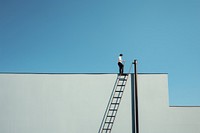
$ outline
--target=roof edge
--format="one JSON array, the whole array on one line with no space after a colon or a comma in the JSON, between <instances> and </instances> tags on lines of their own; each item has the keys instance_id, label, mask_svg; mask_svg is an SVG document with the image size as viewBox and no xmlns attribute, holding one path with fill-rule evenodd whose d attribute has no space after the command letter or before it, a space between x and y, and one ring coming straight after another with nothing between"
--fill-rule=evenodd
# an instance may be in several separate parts
<instances>
[{"instance_id":1,"label":"roof edge","mask_svg":"<svg viewBox=\"0 0 200 133\"><path fill-rule=\"evenodd\" d=\"M119 74L117 73L45 73L47 72L42 73L38 72L40 73L28 72L0 72L0 74ZM169 74L167 73L137 73L140 74ZM135 73L131 73L129 74L133 74Z\"/></svg>"}]
</instances>

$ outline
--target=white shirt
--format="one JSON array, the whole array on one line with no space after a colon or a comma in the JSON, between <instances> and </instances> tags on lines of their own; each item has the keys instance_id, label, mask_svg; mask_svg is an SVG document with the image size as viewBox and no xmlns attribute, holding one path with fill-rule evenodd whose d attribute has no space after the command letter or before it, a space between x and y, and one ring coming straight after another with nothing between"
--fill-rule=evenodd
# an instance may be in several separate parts
<instances>
[{"instance_id":1,"label":"white shirt","mask_svg":"<svg viewBox=\"0 0 200 133\"><path fill-rule=\"evenodd\" d=\"M119 56L118 58L118 62L122 63L123 62L122 57L123 56Z\"/></svg>"}]
</instances>

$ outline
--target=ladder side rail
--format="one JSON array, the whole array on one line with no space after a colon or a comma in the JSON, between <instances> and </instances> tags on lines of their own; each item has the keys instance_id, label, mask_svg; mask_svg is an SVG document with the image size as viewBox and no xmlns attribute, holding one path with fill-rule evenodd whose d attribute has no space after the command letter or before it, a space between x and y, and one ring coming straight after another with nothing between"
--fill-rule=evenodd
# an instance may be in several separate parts
<instances>
[{"instance_id":1,"label":"ladder side rail","mask_svg":"<svg viewBox=\"0 0 200 133\"><path fill-rule=\"evenodd\" d=\"M113 124L111 126L110 132L111 132L111 130L114 124L115 119L117 115L118 109L119 109L119 106L121 102L123 94L130 74L130 72L132 67L132 63L129 69L129 71L127 75L124 75L124 78L123 78L124 80L123 80L122 85L124 84L125 85L120 87L120 91L123 91L123 92L121 92L122 94L118 93L118 96L117 97L121 97L118 106L117 106L117 111L116 110L115 117L113 118ZM117 86L116 86L116 90L117 90ZM126 83L124 84L124 82ZM119 80L118 83L119 83ZM125 80L127 80L125 81ZM118 84L117 85L118 85ZM120 96L121 95L121 96Z\"/></svg>"},{"instance_id":2,"label":"ladder side rail","mask_svg":"<svg viewBox=\"0 0 200 133\"><path fill-rule=\"evenodd\" d=\"M118 99L120 101L121 98L116 98L116 101L114 101L114 98L113 98L111 103L113 103L114 105L112 109L113 109L112 112L112 116L114 116L115 115L116 117L116 113L119 107L119 106L118 102L119 104ZM111 109L112 104L110 106L109 110L110 109ZM115 94L112 96L114 97L116 93L115 91ZM109 122L111 122L112 119L111 118ZM119 97L119 93L118 96L116 97ZM114 123L114 120L113 121Z\"/></svg>"},{"instance_id":3,"label":"ladder side rail","mask_svg":"<svg viewBox=\"0 0 200 133\"><path fill-rule=\"evenodd\" d=\"M113 88L113 90L110 97L109 101L107 105L106 111L105 111L103 119L98 133L103 133L104 129L103 131L104 127L106 130L106 133L108 132L110 133L112 128L114 124L115 119L119 108L119 106L121 102L122 98L126 85L127 82L129 77L132 66L132 63L129 69L129 71L127 75L124 75L124 79L123 77L124 80L122 82L122 86L120 87L120 91L117 97L121 97L119 99L119 103L115 104L114 109L112 112L112 115L110 116L113 116L113 120L112 125L111 123L109 123L108 122L106 129L105 127L107 118L108 118L109 112L110 107L111 109L112 104L111 104L114 98L116 91L118 87L119 81L120 83L119 76L117 78L115 84ZM112 120L112 118L110 118L110 122ZM110 124L111 124L111 126L110 128ZM115 109L116 107L116 111ZM120 94L121 93L123 94Z\"/></svg>"},{"instance_id":4,"label":"ladder side rail","mask_svg":"<svg viewBox=\"0 0 200 133\"><path fill-rule=\"evenodd\" d=\"M109 118L108 125L109 126L107 126L110 131L111 131L112 127L112 126L114 123L115 118L114 120L115 116L116 118L116 113L118 108L116 104L113 109L114 110L112 110L110 115L113 116L110 120Z\"/></svg>"},{"instance_id":5,"label":"ladder side rail","mask_svg":"<svg viewBox=\"0 0 200 133\"><path fill-rule=\"evenodd\" d=\"M112 128L117 114L117 111L119 107L119 104L116 111L113 111L112 115L114 115L115 112L115 117L113 117L113 123L111 124L110 131ZM116 106L115 104L115 106L114 109Z\"/></svg>"},{"instance_id":6,"label":"ladder side rail","mask_svg":"<svg viewBox=\"0 0 200 133\"><path fill-rule=\"evenodd\" d=\"M115 116L117 116L117 113L122 99L120 99L117 109L117 112L116 110ZM113 124L111 126L111 130L114 124L115 118L117 117L114 117L113 120ZM125 88L125 86L123 87L122 86L120 90L122 90L122 88L123 88L124 91ZM124 93L124 92L125 91L121 92L122 93L121 96L122 97ZM120 95L119 93L118 95Z\"/></svg>"},{"instance_id":7,"label":"ladder side rail","mask_svg":"<svg viewBox=\"0 0 200 133\"><path fill-rule=\"evenodd\" d=\"M124 85L124 82L126 82L125 80L127 76L128 75L124 75L123 80L123 82L122 83L118 83L120 82L119 77L121 76L118 76L118 81L116 86L115 87L114 94L112 95L112 99L109 100L111 100L108 110L107 114L106 112L107 116L106 117L102 128L105 129L110 129L107 131L111 132L112 127L114 123L115 118L119 107L119 104L121 100L122 96L123 92L117 92L116 92L119 86L117 85L122 84ZM121 98L117 98L117 100L115 103L114 101L114 97L116 94L117 93L118 93L117 97L121 97ZM111 113L110 115L115 117L111 118L108 120L108 116L107 118L109 112ZM125 88L125 86L120 86L120 87L119 91L120 91L124 90L121 88ZM111 110L111 106L113 110L114 108L114 110L111 111L110 108ZM119 99L119 102L118 100ZM116 103L118 104L115 104Z\"/></svg>"},{"instance_id":8,"label":"ladder side rail","mask_svg":"<svg viewBox=\"0 0 200 133\"><path fill-rule=\"evenodd\" d=\"M109 100L111 100L109 106L108 110L106 114L107 114L103 125L103 129L108 129L109 132L111 132L111 129L114 122L114 118L116 117L116 113L119 107L119 106L120 105L114 104L118 102L114 102L114 96L115 96L117 92L116 92L119 82L120 82L119 77L118 75L117 79L118 77L118 81L116 85L114 90L114 94L112 95L112 99ZM113 119L111 116L109 119L108 115L113 116ZM117 97L119 97L118 95Z\"/></svg>"},{"instance_id":9,"label":"ladder side rail","mask_svg":"<svg viewBox=\"0 0 200 133\"><path fill-rule=\"evenodd\" d=\"M104 114L103 119L100 126L99 131L98 133L101 133L101 129L103 132L102 128L103 129L105 123L103 122L106 120L106 116L108 112L112 99L116 88L118 83L119 82L118 77L117 78L114 85L110 98L106 108L106 110ZM103 123L104 123L104 124L103 125Z\"/></svg>"},{"instance_id":10,"label":"ladder side rail","mask_svg":"<svg viewBox=\"0 0 200 133\"><path fill-rule=\"evenodd\" d=\"M124 76L123 80L122 80L121 85L124 85L122 87L124 86L125 87L128 79L128 73L127 76ZM126 77L127 77L127 78Z\"/></svg>"},{"instance_id":11,"label":"ladder side rail","mask_svg":"<svg viewBox=\"0 0 200 133\"><path fill-rule=\"evenodd\" d=\"M114 121L113 120L115 116L115 113L116 105L113 106L114 101L113 103L114 99L115 98L113 98L116 92L114 92L113 96L111 100L111 101L107 114L104 124L103 128L108 129L109 129L109 132L111 132L111 128L110 128L113 123L110 123ZM114 116L113 117L108 117L108 115L110 116ZM106 123L107 125L105 128Z\"/></svg>"},{"instance_id":12,"label":"ladder side rail","mask_svg":"<svg viewBox=\"0 0 200 133\"><path fill-rule=\"evenodd\" d=\"M122 98L113 98L117 95L115 94L119 92L116 92L117 88L118 87L116 87L113 97L111 101L111 103L109 107L109 110L107 116L109 115L114 117L107 117L105 121L106 124L107 122L107 124L106 128L109 129L110 129L109 132L110 130L111 132L111 127L114 123L114 118L116 117L116 113L119 107L120 106L116 103L119 103L119 100ZM119 97L119 95L116 96Z\"/></svg>"},{"instance_id":13,"label":"ladder side rail","mask_svg":"<svg viewBox=\"0 0 200 133\"><path fill-rule=\"evenodd\" d=\"M123 85L125 86L120 86L120 87L119 91L123 91L122 92L118 92L118 96L117 97L121 97L121 98L119 98L119 102L117 99L116 103L118 104L115 104L114 109L116 108L115 117L113 119L113 125L112 123L111 128L112 130L112 128L114 124L115 119L117 115L118 110L122 99L123 93L124 95L124 92L127 81L124 80L127 78L128 80L128 75L124 75L123 79L124 79L122 83L122 85ZM124 83L125 82L125 85ZM114 114L114 111L113 112ZM120 96L120 95L121 95L121 96ZM111 130L110 130L110 131L111 131Z\"/></svg>"}]
</instances>

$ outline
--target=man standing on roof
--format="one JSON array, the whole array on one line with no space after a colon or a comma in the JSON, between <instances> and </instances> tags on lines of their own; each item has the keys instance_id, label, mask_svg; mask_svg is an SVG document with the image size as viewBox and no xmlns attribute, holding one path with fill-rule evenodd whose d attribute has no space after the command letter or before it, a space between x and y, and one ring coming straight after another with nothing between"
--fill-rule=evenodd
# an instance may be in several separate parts
<instances>
[{"instance_id":1,"label":"man standing on roof","mask_svg":"<svg viewBox=\"0 0 200 133\"><path fill-rule=\"evenodd\" d=\"M123 54L120 54L118 58L118 59L119 73L122 74L123 74L124 66L123 62L125 62L125 60L122 60L122 58Z\"/></svg>"}]
</instances>

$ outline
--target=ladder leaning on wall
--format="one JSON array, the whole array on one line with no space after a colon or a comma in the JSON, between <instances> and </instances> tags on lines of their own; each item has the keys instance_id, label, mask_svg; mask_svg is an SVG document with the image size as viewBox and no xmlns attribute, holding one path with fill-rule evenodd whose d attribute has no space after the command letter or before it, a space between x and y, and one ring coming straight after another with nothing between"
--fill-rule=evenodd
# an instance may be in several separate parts
<instances>
[{"instance_id":1,"label":"ladder leaning on wall","mask_svg":"<svg viewBox=\"0 0 200 133\"><path fill-rule=\"evenodd\" d=\"M128 80L128 76L129 77L132 66L132 63L131 66L129 70L129 73L127 74L118 75L110 97L110 99L107 106L106 111L105 111L103 119L98 133L111 133L112 128L117 114L117 112L119 108L120 103L122 99L123 94L125 89L126 84Z\"/></svg>"}]
</instances>

